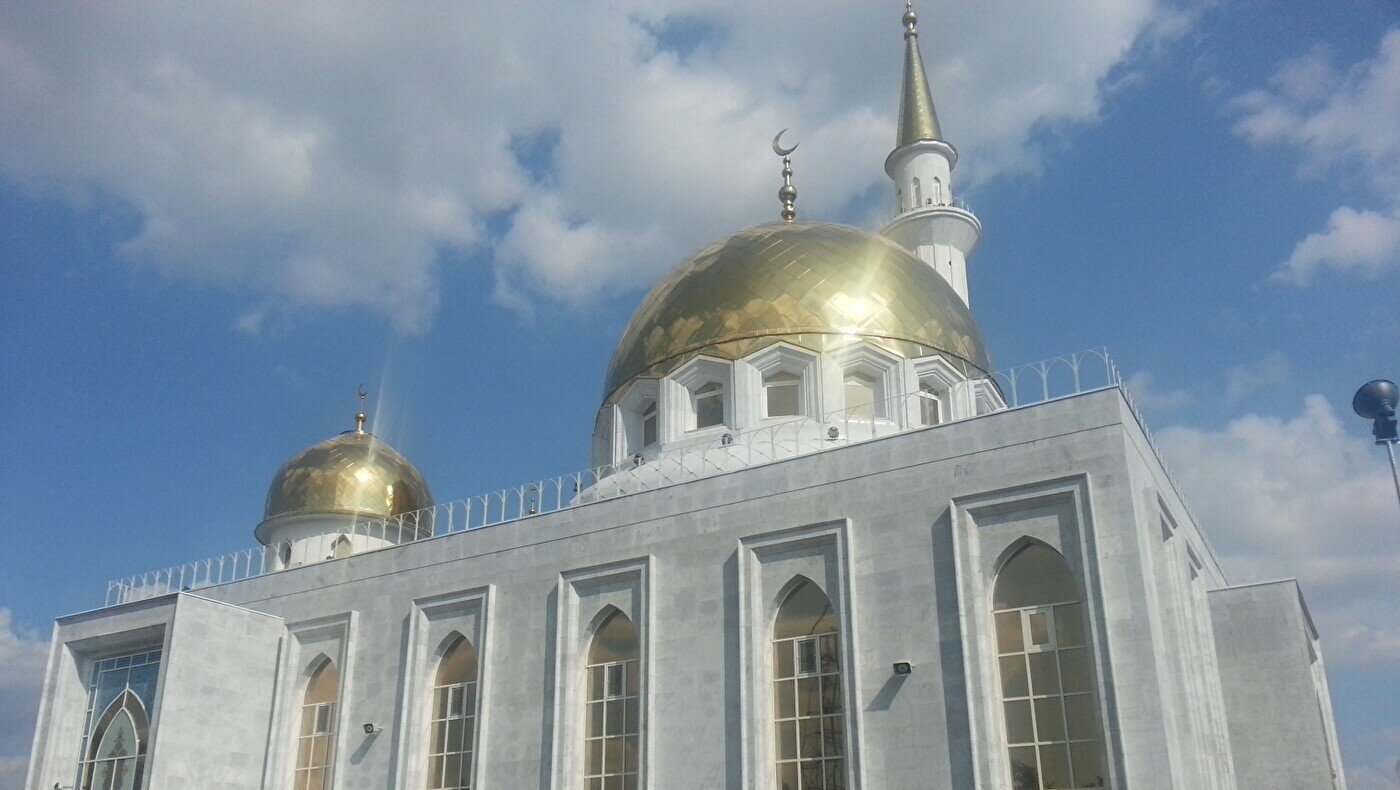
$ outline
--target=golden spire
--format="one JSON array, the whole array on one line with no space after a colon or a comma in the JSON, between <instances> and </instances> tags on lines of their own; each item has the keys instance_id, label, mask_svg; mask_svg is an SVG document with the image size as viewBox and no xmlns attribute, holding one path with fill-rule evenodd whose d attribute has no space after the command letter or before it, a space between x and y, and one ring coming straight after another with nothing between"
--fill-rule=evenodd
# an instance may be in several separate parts
<instances>
[{"instance_id":1,"label":"golden spire","mask_svg":"<svg viewBox=\"0 0 1400 790\"><path fill-rule=\"evenodd\" d=\"M772 143L773 152L782 157L784 185L780 189L778 195L783 206L780 216L786 222L791 222L795 220L796 214L794 205L797 197L797 191L792 182L792 172L790 154L798 148L798 143L786 149L781 147L780 141L781 135L788 130L784 129L775 136Z\"/></svg>"},{"instance_id":2,"label":"golden spire","mask_svg":"<svg viewBox=\"0 0 1400 790\"><path fill-rule=\"evenodd\" d=\"M919 140L943 140L931 95L918 45L917 16L912 7L912 0L907 0L905 13L902 18L906 47L896 149Z\"/></svg>"},{"instance_id":3,"label":"golden spire","mask_svg":"<svg viewBox=\"0 0 1400 790\"><path fill-rule=\"evenodd\" d=\"M362 385L357 388L357 394L359 401L359 409L355 417L356 426L355 431L358 434L366 434L364 427L367 419L365 411L365 402L367 394Z\"/></svg>"}]
</instances>

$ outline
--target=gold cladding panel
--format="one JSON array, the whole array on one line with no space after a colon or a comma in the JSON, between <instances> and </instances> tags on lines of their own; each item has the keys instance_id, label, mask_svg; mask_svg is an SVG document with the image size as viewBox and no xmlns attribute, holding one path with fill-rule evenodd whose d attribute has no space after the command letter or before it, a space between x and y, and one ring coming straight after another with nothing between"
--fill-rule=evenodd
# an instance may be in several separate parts
<instances>
[{"instance_id":1,"label":"gold cladding panel","mask_svg":"<svg viewBox=\"0 0 1400 790\"><path fill-rule=\"evenodd\" d=\"M401 455L371 434L348 432L317 444L290 459L275 475L267 496L264 519L290 515L321 514L343 514L385 518L432 506L432 495L422 475Z\"/></svg>"},{"instance_id":2,"label":"gold cladding panel","mask_svg":"<svg viewBox=\"0 0 1400 790\"><path fill-rule=\"evenodd\" d=\"M941 353L968 375L981 375L990 368L982 337L965 303L932 268L893 242L862 230L827 223L771 223L747 229L705 248L662 279L638 307L613 356L605 386L606 398L612 398L620 387L639 375L665 375L699 353L734 360L782 340L817 351L827 351L864 340L908 358Z\"/></svg>"}]
</instances>

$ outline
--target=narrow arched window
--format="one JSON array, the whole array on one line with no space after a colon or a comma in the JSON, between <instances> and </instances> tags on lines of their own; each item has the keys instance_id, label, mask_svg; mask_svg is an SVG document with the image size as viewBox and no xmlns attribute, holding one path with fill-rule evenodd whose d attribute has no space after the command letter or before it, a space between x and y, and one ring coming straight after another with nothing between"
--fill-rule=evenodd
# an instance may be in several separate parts
<instances>
[{"instance_id":1,"label":"narrow arched window","mask_svg":"<svg viewBox=\"0 0 1400 790\"><path fill-rule=\"evenodd\" d=\"M786 371L777 371L765 377L764 382L765 395L764 404L766 417L798 416L802 413L801 384L801 377L797 374Z\"/></svg>"},{"instance_id":2,"label":"narrow arched window","mask_svg":"<svg viewBox=\"0 0 1400 790\"><path fill-rule=\"evenodd\" d=\"M724 389L722 384L718 382L709 382L698 388L693 396L693 405L696 429L725 424L724 406Z\"/></svg>"},{"instance_id":3,"label":"narrow arched window","mask_svg":"<svg viewBox=\"0 0 1400 790\"><path fill-rule=\"evenodd\" d=\"M658 410L655 402L648 402L642 411L642 446L654 445L658 440L659 435L658 426Z\"/></svg>"},{"instance_id":4,"label":"narrow arched window","mask_svg":"<svg viewBox=\"0 0 1400 790\"><path fill-rule=\"evenodd\" d=\"M477 656L472 644L459 634L443 654L437 670L432 701L432 722L429 745L428 788L435 790L469 790L471 784L477 700Z\"/></svg>"},{"instance_id":5,"label":"narrow arched window","mask_svg":"<svg viewBox=\"0 0 1400 790\"><path fill-rule=\"evenodd\" d=\"M922 205L920 180L917 178L912 179L912 194L913 198L911 207L916 208Z\"/></svg>"},{"instance_id":6,"label":"narrow arched window","mask_svg":"<svg viewBox=\"0 0 1400 790\"><path fill-rule=\"evenodd\" d=\"M294 784L295 790L326 790L330 788L335 746L335 729L340 678L338 671L331 660L325 659L313 673L305 689L298 734L298 749Z\"/></svg>"},{"instance_id":7,"label":"narrow arched window","mask_svg":"<svg viewBox=\"0 0 1400 790\"><path fill-rule=\"evenodd\" d=\"M638 781L640 760L639 752L641 712L640 708L639 641L633 624L622 612L614 610L604 621L594 636L587 658L587 697L584 790L636 790Z\"/></svg>"},{"instance_id":8,"label":"narrow arched window","mask_svg":"<svg viewBox=\"0 0 1400 790\"><path fill-rule=\"evenodd\" d=\"M94 664L87 697L87 711L80 748L76 786L82 790L134 789L142 787L149 734L150 718L160 666L159 650L103 659Z\"/></svg>"},{"instance_id":9,"label":"narrow arched window","mask_svg":"<svg viewBox=\"0 0 1400 790\"><path fill-rule=\"evenodd\" d=\"M1017 552L1000 571L994 589L993 599L1003 716L1007 738L1011 785L1018 790L1040 790L1044 788L1104 788L1100 721L1093 688L1093 670L1087 641L1084 609L1079 587L1064 560L1056 551L1039 544L1031 544Z\"/></svg>"},{"instance_id":10,"label":"narrow arched window","mask_svg":"<svg viewBox=\"0 0 1400 790\"><path fill-rule=\"evenodd\" d=\"M944 205L943 191L940 179L934 178L931 185L932 196L930 199L931 204Z\"/></svg>"},{"instance_id":11,"label":"narrow arched window","mask_svg":"<svg viewBox=\"0 0 1400 790\"><path fill-rule=\"evenodd\" d=\"M349 557L353 552L352 544L349 537L345 535L341 535L332 543L331 559L339 559Z\"/></svg>"},{"instance_id":12,"label":"narrow arched window","mask_svg":"<svg viewBox=\"0 0 1400 790\"><path fill-rule=\"evenodd\" d=\"M844 718L845 705L841 669L839 623L830 601L817 585L804 578L793 588L779 608L773 631L773 684L777 782L779 790L807 790L811 788L846 788L846 748Z\"/></svg>"},{"instance_id":13,"label":"narrow arched window","mask_svg":"<svg viewBox=\"0 0 1400 790\"><path fill-rule=\"evenodd\" d=\"M144 764L148 740L148 718L141 702L131 691L126 691L110 703L97 721L86 757L81 787L85 790L124 790L142 787Z\"/></svg>"}]
</instances>

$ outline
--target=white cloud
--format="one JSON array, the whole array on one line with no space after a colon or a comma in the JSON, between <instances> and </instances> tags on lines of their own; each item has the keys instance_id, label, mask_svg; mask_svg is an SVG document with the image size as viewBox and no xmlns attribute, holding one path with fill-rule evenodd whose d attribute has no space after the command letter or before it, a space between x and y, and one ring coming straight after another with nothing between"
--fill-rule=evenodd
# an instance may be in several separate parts
<instances>
[{"instance_id":1,"label":"white cloud","mask_svg":"<svg viewBox=\"0 0 1400 790\"><path fill-rule=\"evenodd\" d=\"M1319 267L1358 271L1373 276L1400 265L1400 123L1395 122L1400 101L1400 27L1384 34L1375 56L1360 62L1344 72L1337 69L1326 51L1317 50L1281 66L1271 80L1272 90L1254 90L1236 98L1231 107L1239 114L1233 131L1256 145L1291 144L1304 152L1303 176L1314 177L1337 167L1352 167L1382 203L1377 209L1340 206L1330 216L1327 228L1304 237L1275 274L1273 279L1298 285L1305 285Z\"/></svg>"},{"instance_id":2,"label":"white cloud","mask_svg":"<svg viewBox=\"0 0 1400 790\"><path fill-rule=\"evenodd\" d=\"M0 787L19 787L23 783L39 701L48 650L47 640L36 634L21 633L14 628L9 609L0 608L0 667L5 667L0 673Z\"/></svg>"},{"instance_id":3,"label":"white cloud","mask_svg":"<svg viewBox=\"0 0 1400 790\"><path fill-rule=\"evenodd\" d=\"M1145 412L1150 415L1175 411L1189 405L1194 401L1194 397L1189 390L1183 389L1160 391L1156 388L1154 376L1149 371L1141 371L1129 377L1125 383L1128 390L1132 394L1134 402Z\"/></svg>"},{"instance_id":4,"label":"white cloud","mask_svg":"<svg viewBox=\"0 0 1400 790\"><path fill-rule=\"evenodd\" d=\"M1287 360L1280 352L1275 351L1254 362L1231 367L1225 373L1225 389L1228 402L1232 404L1238 403L1244 397L1267 388L1284 384L1289 378L1290 370Z\"/></svg>"},{"instance_id":5,"label":"white cloud","mask_svg":"<svg viewBox=\"0 0 1400 790\"><path fill-rule=\"evenodd\" d=\"M897 9L831 0L794 8L729 0L594 0L577 3L328 6L224 4L211 6L4 4L0 15L0 177L80 205L94 198L120 201L138 211L142 227L122 248L130 260L180 278L225 284L261 306L236 323L248 332L269 309L302 306L373 309L407 332L423 331L437 309L443 253L495 252L499 300L523 304L542 295L567 303L640 286L706 240L775 216L776 165L764 144L782 126L803 143L796 167L802 215L829 218L884 179L880 165L893 138L901 46ZM940 7L925 14L922 41L945 128L963 153L962 184L1038 168L1037 132L1096 121L1104 97L1140 42L1179 32L1186 16L1159 0L1100 0L1048 5L1005 1ZM513 155L512 143L545 132L557 136L547 177ZM511 226L498 246L485 229L501 217ZM682 55L664 48L677 42L699 44Z\"/></svg>"},{"instance_id":6,"label":"white cloud","mask_svg":"<svg viewBox=\"0 0 1400 790\"><path fill-rule=\"evenodd\" d=\"M1324 231L1311 233L1296 244L1290 256L1273 276L1275 280L1301 285L1306 284L1318 268L1355 269L1371 276L1400 265L1400 213L1388 214L1343 206L1333 212Z\"/></svg>"},{"instance_id":7,"label":"white cloud","mask_svg":"<svg viewBox=\"0 0 1400 790\"><path fill-rule=\"evenodd\" d=\"M1162 451L1179 474L1180 480L1232 580L1237 583L1297 576L1321 635L1328 663L1332 668L1367 667L1400 672L1400 626L1393 614L1400 606L1400 590L1394 583L1394 569L1400 566L1400 546L1394 539L1400 516L1386 463L1373 446L1359 419L1348 430L1322 395L1307 396L1298 415L1285 419L1246 414L1217 432L1178 426L1159 433Z\"/></svg>"}]
</instances>

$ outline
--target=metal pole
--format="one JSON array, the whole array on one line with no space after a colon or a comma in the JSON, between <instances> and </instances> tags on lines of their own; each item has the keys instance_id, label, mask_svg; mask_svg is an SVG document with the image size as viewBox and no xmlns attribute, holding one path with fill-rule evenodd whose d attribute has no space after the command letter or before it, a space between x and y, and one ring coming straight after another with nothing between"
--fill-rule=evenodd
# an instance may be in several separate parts
<instances>
[{"instance_id":1,"label":"metal pole","mask_svg":"<svg viewBox=\"0 0 1400 790\"><path fill-rule=\"evenodd\" d=\"M1385 441L1388 454L1397 496L1397 503L1400 504L1400 470L1397 469L1397 463L1395 449L1396 441Z\"/></svg>"}]
</instances>

